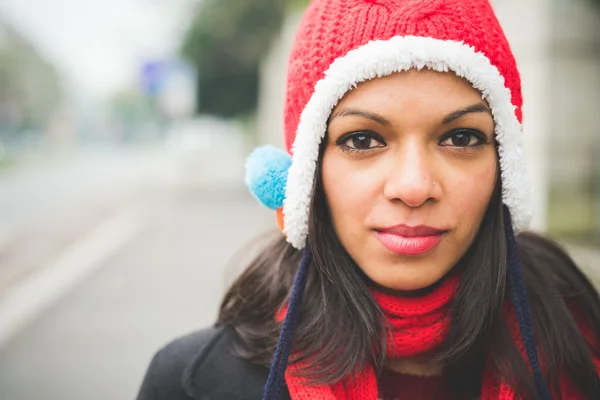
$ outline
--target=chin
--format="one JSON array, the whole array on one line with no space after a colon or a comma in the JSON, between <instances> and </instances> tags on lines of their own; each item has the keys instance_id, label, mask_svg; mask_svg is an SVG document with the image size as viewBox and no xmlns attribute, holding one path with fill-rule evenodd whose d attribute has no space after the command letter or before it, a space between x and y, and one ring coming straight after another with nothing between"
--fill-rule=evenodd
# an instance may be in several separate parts
<instances>
[{"instance_id":1,"label":"chin","mask_svg":"<svg viewBox=\"0 0 600 400\"><path fill-rule=\"evenodd\" d=\"M447 272L433 271L429 273L416 269L416 271L406 271L406 273L394 274L394 276L382 276L378 274L374 274L374 276L370 276L367 274L374 284L381 289L394 292L400 292L404 293L409 292L417 292L425 290L434 285L444 278Z\"/></svg>"}]
</instances>

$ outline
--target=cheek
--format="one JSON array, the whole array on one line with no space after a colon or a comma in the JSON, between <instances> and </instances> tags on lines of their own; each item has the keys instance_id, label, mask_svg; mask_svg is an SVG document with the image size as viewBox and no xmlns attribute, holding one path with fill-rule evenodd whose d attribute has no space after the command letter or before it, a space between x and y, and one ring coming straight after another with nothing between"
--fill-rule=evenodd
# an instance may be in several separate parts
<instances>
[{"instance_id":1,"label":"cheek","mask_svg":"<svg viewBox=\"0 0 600 400\"><path fill-rule=\"evenodd\" d=\"M449 189L446 193L448 203L453 211L455 220L459 222L463 231L466 230L473 233L476 232L486 211L494 189L496 180L496 166L495 161L485 168L475 168L462 174L455 174L449 181L448 187Z\"/></svg>"},{"instance_id":2,"label":"cheek","mask_svg":"<svg viewBox=\"0 0 600 400\"><path fill-rule=\"evenodd\" d=\"M344 243L343 235L352 236L352 232L357 232L357 227L363 223L367 214L378 194L378 184L369 168L356 168L353 164L348 162L333 149L326 149L322 163L322 182L333 223L340 238Z\"/></svg>"}]
</instances>

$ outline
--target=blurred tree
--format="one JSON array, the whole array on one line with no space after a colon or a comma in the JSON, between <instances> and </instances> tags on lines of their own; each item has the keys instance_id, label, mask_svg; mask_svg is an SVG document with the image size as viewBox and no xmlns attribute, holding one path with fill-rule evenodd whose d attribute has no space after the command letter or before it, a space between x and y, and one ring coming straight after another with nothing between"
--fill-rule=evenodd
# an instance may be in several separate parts
<instances>
[{"instance_id":1,"label":"blurred tree","mask_svg":"<svg viewBox=\"0 0 600 400\"><path fill-rule=\"evenodd\" d=\"M273 38L279 31L288 7L305 7L309 0L204 0L200 5L183 41L182 54L196 67L198 75L197 88L197 111L227 117L243 115L255 110L257 102L258 92L259 66L260 60L268 50Z\"/></svg>"}]
</instances>

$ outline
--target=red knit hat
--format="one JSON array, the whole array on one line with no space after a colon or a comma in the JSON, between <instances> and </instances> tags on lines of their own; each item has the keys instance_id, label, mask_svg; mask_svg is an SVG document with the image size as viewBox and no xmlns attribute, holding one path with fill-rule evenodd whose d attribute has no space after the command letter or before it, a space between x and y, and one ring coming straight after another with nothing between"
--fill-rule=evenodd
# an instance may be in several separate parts
<instances>
[{"instance_id":1,"label":"red knit hat","mask_svg":"<svg viewBox=\"0 0 600 400\"><path fill-rule=\"evenodd\" d=\"M319 145L325 134L327 120L338 101L350 90L363 81L414 68L453 72L471 83L488 103L494 117L496 139L499 145L503 200L510 210L515 229L525 228L530 221L529 186L522 149L521 121L522 113L521 83L515 60L505 36L488 0L313 0L306 11L299 27L289 59L285 108L285 141L287 150L292 156L283 197L284 230L290 243L298 249L303 248L308 234L308 217L311 193L318 155Z\"/></svg>"}]
</instances>

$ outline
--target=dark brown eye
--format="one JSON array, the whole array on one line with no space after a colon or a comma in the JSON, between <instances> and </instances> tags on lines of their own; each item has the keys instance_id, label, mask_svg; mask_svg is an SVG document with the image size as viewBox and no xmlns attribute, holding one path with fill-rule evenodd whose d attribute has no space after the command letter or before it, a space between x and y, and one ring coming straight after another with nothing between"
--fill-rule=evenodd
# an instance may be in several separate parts
<instances>
[{"instance_id":1,"label":"dark brown eye","mask_svg":"<svg viewBox=\"0 0 600 400\"><path fill-rule=\"evenodd\" d=\"M481 145L487 142L487 137L483 134L477 131L473 130L461 129L449 133L444 136L440 141L440 145L444 146L461 147L469 147Z\"/></svg>"},{"instance_id":2,"label":"dark brown eye","mask_svg":"<svg viewBox=\"0 0 600 400\"><path fill-rule=\"evenodd\" d=\"M472 135L471 135L467 133L457 133L451 137L452 144L455 146L462 147L467 146L471 143Z\"/></svg>"},{"instance_id":3,"label":"dark brown eye","mask_svg":"<svg viewBox=\"0 0 600 400\"><path fill-rule=\"evenodd\" d=\"M368 136L364 135L360 134L362 135L356 135L348 141L351 141L354 148L359 149L367 149L371 147L372 138Z\"/></svg>"},{"instance_id":4,"label":"dark brown eye","mask_svg":"<svg viewBox=\"0 0 600 400\"><path fill-rule=\"evenodd\" d=\"M377 135L372 133L366 132L356 132L343 137L338 141L338 145L343 149L358 151L363 151L386 146L382 139Z\"/></svg>"}]
</instances>

